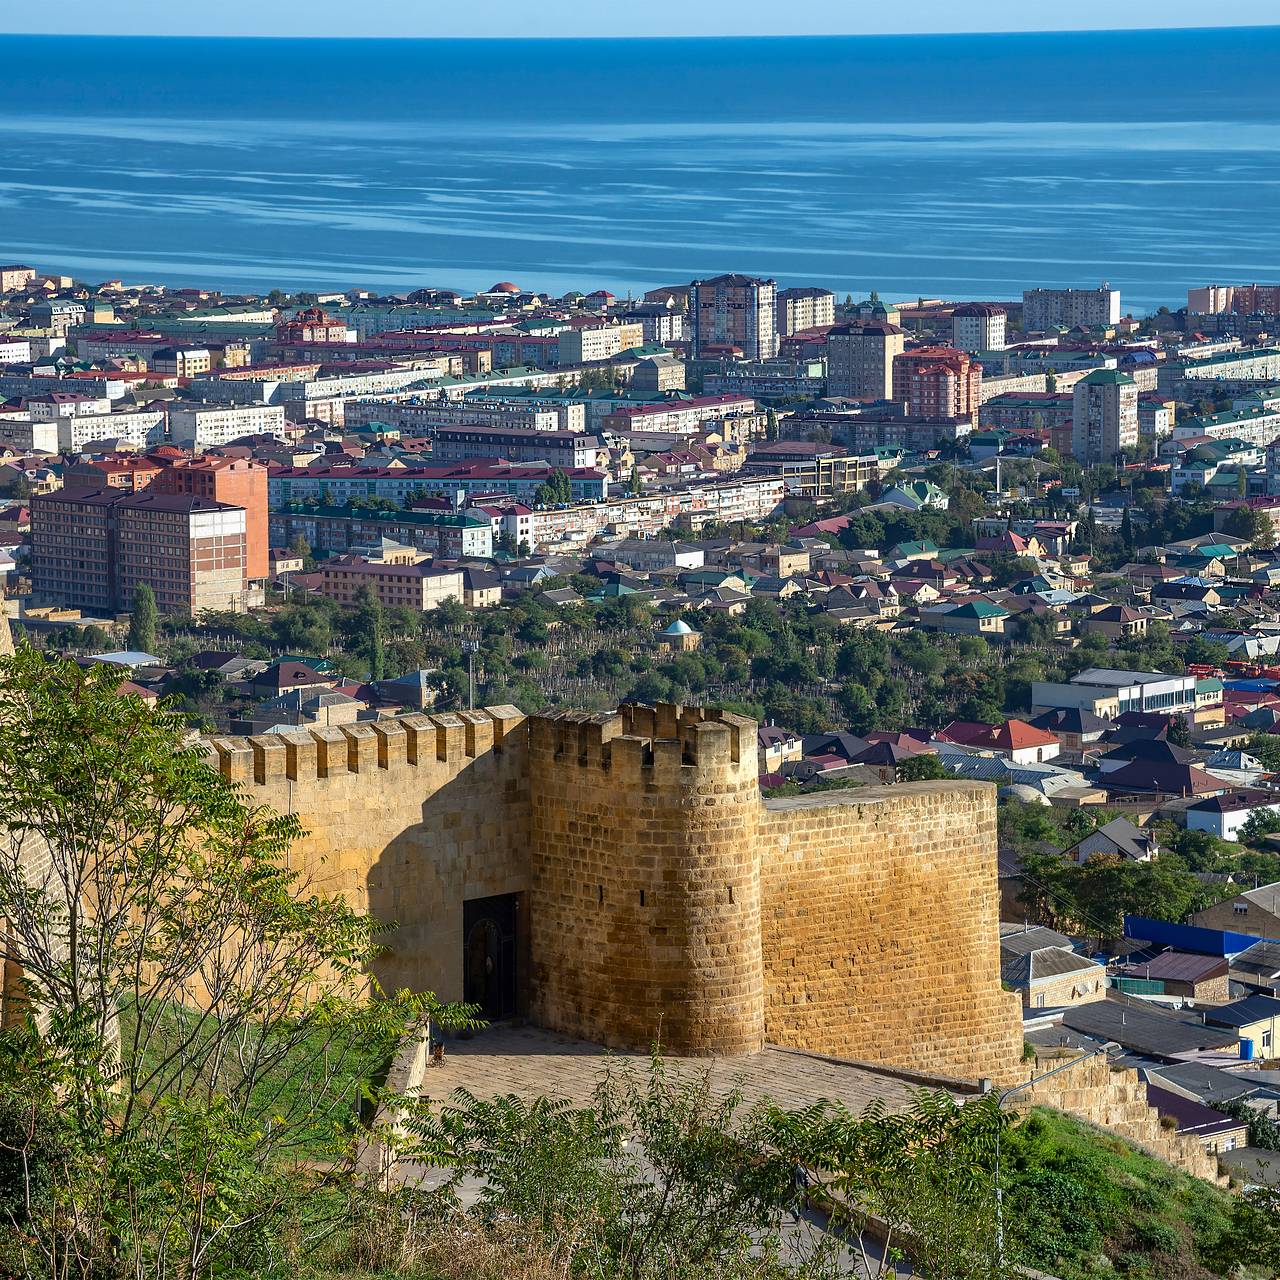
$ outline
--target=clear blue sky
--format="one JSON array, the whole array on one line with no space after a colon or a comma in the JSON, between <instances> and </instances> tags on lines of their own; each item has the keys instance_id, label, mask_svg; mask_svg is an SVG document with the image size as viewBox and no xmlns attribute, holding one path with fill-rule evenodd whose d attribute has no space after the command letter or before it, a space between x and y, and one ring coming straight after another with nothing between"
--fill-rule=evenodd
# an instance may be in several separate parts
<instances>
[{"instance_id":1,"label":"clear blue sky","mask_svg":"<svg viewBox=\"0 0 1280 1280\"><path fill-rule=\"evenodd\" d=\"M765 0L489 0L476 6L443 0L311 0L301 5L275 0L222 0L208 4L176 4L171 0L63 0L51 5L8 5L0 18L0 33L223 35L508 36L737 35L772 34L866 34L1200 26L1269 25L1280 22L1275 0L1167 0L1144 6L1123 5L1113 0L1075 0L1068 4L1036 4L1021 0L914 0L902 6L870 0L807 0L800 6Z\"/></svg>"}]
</instances>

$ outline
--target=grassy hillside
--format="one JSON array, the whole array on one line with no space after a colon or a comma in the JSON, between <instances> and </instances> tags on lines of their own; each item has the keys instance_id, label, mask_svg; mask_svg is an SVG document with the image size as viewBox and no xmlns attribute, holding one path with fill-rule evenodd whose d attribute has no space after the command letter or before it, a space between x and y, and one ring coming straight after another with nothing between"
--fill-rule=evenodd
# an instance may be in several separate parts
<instances>
[{"instance_id":1,"label":"grassy hillside","mask_svg":"<svg viewBox=\"0 0 1280 1280\"><path fill-rule=\"evenodd\" d=\"M1007 1230L1027 1263L1067 1280L1203 1280L1222 1274L1214 1266L1216 1254L1230 1227L1232 1196L1148 1156L1121 1140L1056 1111L1038 1109L1005 1137L1003 1164Z\"/></svg>"}]
</instances>

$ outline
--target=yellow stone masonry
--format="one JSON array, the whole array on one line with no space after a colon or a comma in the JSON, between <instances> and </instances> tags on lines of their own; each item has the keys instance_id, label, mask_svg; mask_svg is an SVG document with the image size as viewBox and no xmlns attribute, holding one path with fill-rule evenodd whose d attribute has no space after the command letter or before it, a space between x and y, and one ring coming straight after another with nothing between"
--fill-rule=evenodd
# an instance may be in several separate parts
<instances>
[{"instance_id":1,"label":"yellow stone masonry","mask_svg":"<svg viewBox=\"0 0 1280 1280\"><path fill-rule=\"evenodd\" d=\"M508 706L242 739L210 739L211 762L263 803L298 816L308 833L294 851L309 881L396 925L376 973L385 986L433 990L448 1000L464 995L464 903L518 894L519 1011L541 1026L619 1048L644 1050L655 1038L675 1054L735 1055L758 1051L765 1042L953 1077L1016 1079L1022 1040L1018 1003L999 983L994 787L974 783L927 782L763 802L757 784L755 723L735 715L694 708L637 706L602 715L567 712L527 719Z\"/></svg>"}]
</instances>

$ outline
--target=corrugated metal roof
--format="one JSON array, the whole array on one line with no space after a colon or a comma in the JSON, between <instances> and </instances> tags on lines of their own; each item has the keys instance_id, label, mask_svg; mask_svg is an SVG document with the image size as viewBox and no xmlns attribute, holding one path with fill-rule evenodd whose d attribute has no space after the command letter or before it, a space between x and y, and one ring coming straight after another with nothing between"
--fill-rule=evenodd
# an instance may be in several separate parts
<instances>
[{"instance_id":1,"label":"corrugated metal roof","mask_svg":"<svg viewBox=\"0 0 1280 1280\"><path fill-rule=\"evenodd\" d=\"M1125 967L1126 976L1172 981L1197 982L1212 977L1227 974L1227 963L1223 958L1172 951L1168 951L1146 962Z\"/></svg>"}]
</instances>

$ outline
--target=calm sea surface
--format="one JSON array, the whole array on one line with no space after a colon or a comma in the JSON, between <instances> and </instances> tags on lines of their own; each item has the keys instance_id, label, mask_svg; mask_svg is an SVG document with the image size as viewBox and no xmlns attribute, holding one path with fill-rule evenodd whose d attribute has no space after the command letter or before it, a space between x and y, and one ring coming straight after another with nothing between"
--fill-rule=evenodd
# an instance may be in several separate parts
<instances>
[{"instance_id":1,"label":"calm sea surface","mask_svg":"<svg viewBox=\"0 0 1280 1280\"><path fill-rule=\"evenodd\" d=\"M84 275L230 287L484 287L501 278L552 291L605 286L621 293L730 269L773 275L786 284L819 283L851 293L1008 298L1031 284L1118 285L1127 307L1179 306L1188 284L1280 280L1280 28L1248 30L1025 36L586 41L376 41L0 37L0 257Z\"/></svg>"}]
</instances>

